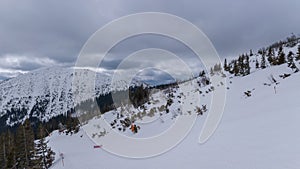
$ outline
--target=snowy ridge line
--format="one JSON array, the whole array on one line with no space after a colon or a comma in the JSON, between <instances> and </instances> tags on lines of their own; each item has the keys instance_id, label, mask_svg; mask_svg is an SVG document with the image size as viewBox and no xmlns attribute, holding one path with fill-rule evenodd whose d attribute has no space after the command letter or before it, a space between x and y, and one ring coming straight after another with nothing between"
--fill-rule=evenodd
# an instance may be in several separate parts
<instances>
[{"instance_id":1,"label":"snowy ridge line","mask_svg":"<svg viewBox=\"0 0 300 169\"><path fill-rule=\"evenodd\" d=\"M106 94L112 91L126 90L125 87L129 85L122 81L121 81L113 86L110 85L111 77L106 73L87 68L81 69L68 68L58 67L49 67L47 68L43 68L0 82L0 118L7 118L6 123L9 127L22 122L29 117L35 117L42 121L47 121L56 116L67 113L69 111L74 107L74 102L72 90L73 85L72 81L75 73L78 78L89 77L94 78L96 72L95 87L95 92L87 98L81 98L81 101L104 94ZM76 89L85 92L84 84L86 82L77 82L74 83L79 83L80 88ZM134 80L130 85L133 86L140 84Z\"/></svg>"}]
</instances>

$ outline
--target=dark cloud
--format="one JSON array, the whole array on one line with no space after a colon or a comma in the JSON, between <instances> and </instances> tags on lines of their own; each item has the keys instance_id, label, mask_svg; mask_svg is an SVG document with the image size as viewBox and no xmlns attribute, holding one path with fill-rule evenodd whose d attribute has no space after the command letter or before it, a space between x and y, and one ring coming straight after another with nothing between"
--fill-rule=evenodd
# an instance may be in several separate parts
<instances>
[{"instance_id":1,"label":"dark cloud","mask_svg":"<svg viewBox=\"0 0 300 169\"><path fill-rule=\"evenodd\" d=\"M280 0L254 0L250 1L246 0L235 1L201 0L189 0L185 1L173 0L168 1L154 0L118 0L114 1L100 0L89 1L81 0L68 0L64 1L56 0L47 0L43 1L35 0L17 1L19 0L1 0L0 5L0 58L1 62L0 67L0 76L5 76L9 70L11 73L30 70L45 66L58 65L71 65L75 63L76 58L84 44L91 35L102 26L112 20L131 13L153 11L170 13L186 19L190 21L200 28L210 39L221 56L234 56L240 53L248 51L250 48L255 49L269 44L273 42L284 38L292 33L298 34L300 29L300 22L298 22L300 13L299 7L300 1L296 0L278 1ZM104 67L108 69L113 69L123 58L136 50L152 47L163 48L179 55L194 67L198 67L199 62L193 61L194 56L188 49L172 39L152 36L136 37L123 42L113 49L108 57L104 62ZM132 64L138 64L138 61Z\"/></svg>"}]
</instances>

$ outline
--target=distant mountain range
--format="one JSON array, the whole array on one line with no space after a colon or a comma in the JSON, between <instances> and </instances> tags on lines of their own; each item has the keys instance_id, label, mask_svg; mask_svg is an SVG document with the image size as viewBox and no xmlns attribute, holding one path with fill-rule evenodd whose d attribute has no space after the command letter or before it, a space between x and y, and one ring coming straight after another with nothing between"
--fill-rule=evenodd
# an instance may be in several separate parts
<instances>
[{"instance_id":1,"label":"distant mountain range","mask_svg":"<svg viewBox=\"0 0 300 169\"><path fill-rule=\"evenodd\" d=\"M94 93L90 93L84 98L80 98L79 102L104 94L106 94L112 91L126 90L126 86L130 85L133 86L139 85L140 82L134 81L127 85L125 81L119 81L113 86L110 85L111 81L111 76L106 73L96 72L90 69L76 69L72 68L54 67L44 68L36 70L26 74L20 75L14 78L8 79L0 82L0 122L6 122L6 125L12 126L21 122L28 118L33 117L37 118L41 121L47 121L53 117L63 114L65 114L72 109L75 105L72 91L74 74L76 74L76 79L85 78L95 79L95 88ZM79 92L86 93L85 81L76 81L77 89L73 89ZM94 77L96 73L96 78Z\"/></svg>"}]
</instances>

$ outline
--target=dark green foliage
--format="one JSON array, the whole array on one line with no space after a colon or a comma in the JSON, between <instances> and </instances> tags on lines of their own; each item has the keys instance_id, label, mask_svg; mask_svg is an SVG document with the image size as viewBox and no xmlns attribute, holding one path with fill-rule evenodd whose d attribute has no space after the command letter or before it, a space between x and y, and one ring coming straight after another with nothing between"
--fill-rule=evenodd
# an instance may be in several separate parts
<instances>
[{"instance_id":1,"label":"dark green foliage","mask_svg":"<svg viewBox=\"0 0 300 169\"><path fill-rule=\"evenodd\" d=\"M237 76L239 75L239 70L238 61L234 61L233 70L234 75Z\"/></svg>"},{"instance_id":2,"label":"dark green foliage","mask_svg":"<svg viewBox=\"0 0 300 169\"><path fill-rule=\"evenodd\" d=\"M297 42L298 42L298 38L296 37L297 36L292 33L291 36L287 37L286 44L287 47L292 47L296 46Z\"/></svg>"},{"instance_id":3,"label":"dark green foliage","mask_svg":"<svg viewBox=\"0 0 300 169\"><path fill-rule=\"evenodd\" d=\"M261 59L261 68L264 69L266 68L266 60L264 54Z\"/></svg>"},{"instance_id":4,"label":"dark green foliage","mask_svg":"<svg viewBox=\"0 0 300 169\"><path fill-rule=\"evenodd\" d=\"M34 155L35 151L34 140L34 134L29 120L26 120L23 125L20 125L17 131L16 136L16 152L17 168L30 168L34 166Z\"/></svg>"},{"instance_id":5,"label":"dark green foliage","mask_svg":"<svg viewBox=\"0 0 300 169\"><path fill-rule=\"evenodd\" d=\"M79 122L78 118L74 117L69 117L66 122L66 134L71 134L71 135L78 132L79 130L79 126L80 122Z\"/></svg>"},{"instance_id":6,"label":"dark green foliage","mask_svg":"<svg viewBox=\"0 0 300 169\"><path fill-rule=\"evenodd\" d=\"M298 45L298 49L296 57L295 56L296 61L300 60L300 45Z\"/></svg>"},{"instance_id":7,"label":"dark green foliage","mask_svg":"<svg viewBox=\"0 0 300 169\"><path fill-rule=\"evenodd\" d=\"M222 67L220 62L219 64L215 64L213 68L213 71L216 72L221 72L222 71Z\"/></svg>"},{"instance_id":8,"label":"dark green foliage","mask_svg":"<svg viewBox=\"0 0 300 169\"><path fill-rule=\"evenodd\" d=\"M51 148L47 146L48 141L45 140L45 136L46 136L45 130L42 125L40 125L38 130L39 132L39 134L38 134L41 139L39 139L36 145L36 167L39 168L43 169L47 169L51 166L53 161L54 161L54 157L55 153L51 150Z\"/></svg>"},{"instance_id":9,"label":"dark green foliage","mask_svg":"<svg viewBox=\"0 0 300 169\"><path fill-rule=\"evenodd\" d=\"M258 60L256 58L256 62L255 66L256 64L256 68L257 70L260 66Z\"/></svg>"},{"instance_id":10,"label":"dark green foliage","mask_svg":"<svg viewBox=\"0 0 300 169\"><path fill-rule=\"evenodd\" d=\"M224 62L224 69L225 71L229 71L230 67L228 67L227 63L227 59L225 59Z\"/></svg>"},{"instance_id":11,"label":"dark green foliage","mask_svg":"<svg viewBox=\"0 0 300 169\"><path fill-rule=\"evenodd\" d=\"M291 51L290 51L287 56L287 61L288 67L292 68L292 69L296 67L295 63L294 62L294 57L293 59L294 53Z\"/></svg>"},{"instance_id":12,"label":"dark green foliage","mask_svg":"<svg viewBox=\"0 0 300 169\"><path fill-rule=\"evenodd\" d=\"M283 51L283 47L281 46L279 47L278 56L278 62L277 60L278 65L280 65L286 63L285 53Z\"/></svg>"},{"instance_id":13,"label":"dark green foliage","mask_svg":"<svg viewBox=\"0 0 300 169\"><path fill-rule=\"evenodd\" d=\"M271 66L272 65L276 65L276 61L274 49L272 48L268 48L267 59Z\"/></svg>"},{"instance_id":14,"label":"dark green foliage","mask_svg":"<svg viewBox=\"0 0 300 169\"><path fill-rule=\"evenodd\" d=\"M246 76L244 75L249 75L250 73L250 69L251 69L249 60L249 56L247 55L246 54L245 59L244 63L245 61L244 65L243 70L244 68L244 74L242 75Z\"/></svg>"},{"instance_id":15,"label":"dark green foliage","mask_svg":"<svg viewBox=\"0 0 300 169\"><path fill-rule=\"evenodd\" d=\"M2 164L2 165L1 169L7 168L7 159L6 154L7 156L6 152L7 148L6 147L6 143L4 134L1 134L0 137L0 164Z\"/></svg>"},{"instance_id":16,"label":"dark green foliage","mask_svg":"<svg viewBox=\"0 0 300 169\"><path fill-rule=\"evenodd\" d=\"M230 73L235 75L236 76L245 76L249 74L250 74L251 67L250 66L250 61L249 61L250 59L248 55L248 54L243 55L239 56L240 57L236 60L233 60L229 66L228 67Z\"/></svg>"},{"instance_id":17,"label":"dark green foliage","mask_svg":"<svg viewBox=\"0 0 300 169\"><path fill-rule=\"evenodd\" d=\"M144 87L143 85L135 87L130 87L129 90L129 97L130 101L133 105L134 107L138 107L145 103L149 101L149 97L150 93L149 89Z\"/></svg>"},{"instance_id":18,"label":"dark green foliage","mask_svg":"<svg viewBox=\"0 0 300 169\"><path fill-rule=\"evenodd\" d=\"M253 52L251 48L250 50L250 52L249 56L253 56Z\"/></svg>"},{"instance_id":19,"label":"dark green foliage","mask_svg":"<svg viewBox=\"0 0 300 169\"><path fill-rule=\"evenodd\" d=\"M47 145L47 141L44 140L47 135L43 126L46 126L41 123L38 131L42 131L44 132L39 132L38 137L41 138L36 145L34 141L35 139L33 129L30 120L25 120L25 122L19 126L15 135L8 130L0 135L0 155L1 169L12 168L18 169L19 168L31 169L32 168L42 169L50 167L54 159L54 153Z\"/></svg>"},{"instance_id":20,"label":"dark green foliage","mask_svg":"<svg viewBox=\"0 0 300 169\"><path fill-rule=\"evenodd\" d=\"M264 48L262 48L258 50L258 54L262 55L266 55L266 49Z\"/></svg>"},{"instance_id":21,"label":"dark green foliage","mask_svg":"<svg viewBox=\"0 0 300 169\"><path fill-rule=\"evenodd\" d=\"M210 69L210 76L213 76L214 75L214 71L212 67Z\"/></svg>"},{"instance_id":22,"label":"dark green foliage","mask_svg":"<svg viewBox=\"0 0 300 169\"><path fill-rule=\"evenodd\" d=\"M14 167L16 163L15 156L14 139L14 137L12 133L8 131L6 133L2 133L0 136L0 164L2 164L0 167L4 169L5 168L12 168Z\"/></svg>"}]
</instances>

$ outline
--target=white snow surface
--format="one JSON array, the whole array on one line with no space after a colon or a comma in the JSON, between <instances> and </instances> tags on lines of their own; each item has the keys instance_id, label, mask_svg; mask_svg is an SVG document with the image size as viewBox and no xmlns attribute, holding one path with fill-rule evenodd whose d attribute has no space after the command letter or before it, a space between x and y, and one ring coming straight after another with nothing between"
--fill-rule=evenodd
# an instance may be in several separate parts
<instances>
[{"instance_id":1,"label":"white snow surface","mask_svg":"<svg viewBox=\"0 0 300 169\"><path fill-rule=\"evenodd\" d=\"M86 69L78 69L67 67L51 67L47 68L42 68L17 77L0 82L0 117L7 114L6 110L10 111L12 108L17 109L25 108L28 113L20 117L14 117L18 115L8 113L8 120L6 121L7 125L13 126L15 124L22 122L29 117L34 105L41 102L48 102L44 113L32 112L32 117L36 117L43 121L47 121L53 117L65 113L72 108L74 108L74 91L78 91L85 94L80 97L78 102L98 96L101 94L105 94L111 91L124 90L130 85L136 85L140 82L134 80L129 84L124 81L118 81L114 86L110 85L112 76L104 72L98 72L92 69L84 68ZM94 92L87 91L87 82L85 79L91 80L91 84L95 84L95 88L90 91ZM75 88L73 83L76 83Z\"/></svg>"},{"instance_id":2,"label":"white snow surface","mask_svg":"<svg viewBox=\"0 0 300 169\"><path fill-rule=\"evenodd\" d=\"M198 116L196 122L191 131L185 139L173 149L161 155L149 158L139 159L124 158L111 154L100 148L94 148L95 143L90 139L82 129L76 134L67 136L54 131L48 138L49 144L56 153L56 159L51 169L110 169L164 169L168 168L173 169L180 169L184 168L193 169L289 169L299 169L300 165L300 134L299 130L300 126L300 108L299 103L300 85L300 73L295 73L289 68L285 65L269 67L265 69L253 72L249 75L244 77L227 77L228 86L227 95L223 117L215 133L208 141L203 144L199 144L198 140L201 129L207 116L207 112L202 116ZM153 130L161 129L164 124L157 121L153 121L154 127L141 127L140 132L153 134ZM263 83L270 83L269 78L271 74L279 83L276 87L276 94L274 88L275 84L267 85ZM209 103L209 95L201 95L202 103ZM293 73L288 77L283 79L278 76L286 73ZM64 153L64 166L59 155L60 153ZM243 92L251 91L251 96L247 97ZM156 94L155 97L160 97L160 94ZM162 95L160 100L164 103ZM108 113L105 117L110 117Z\"/></svg>"}]
</instances>

